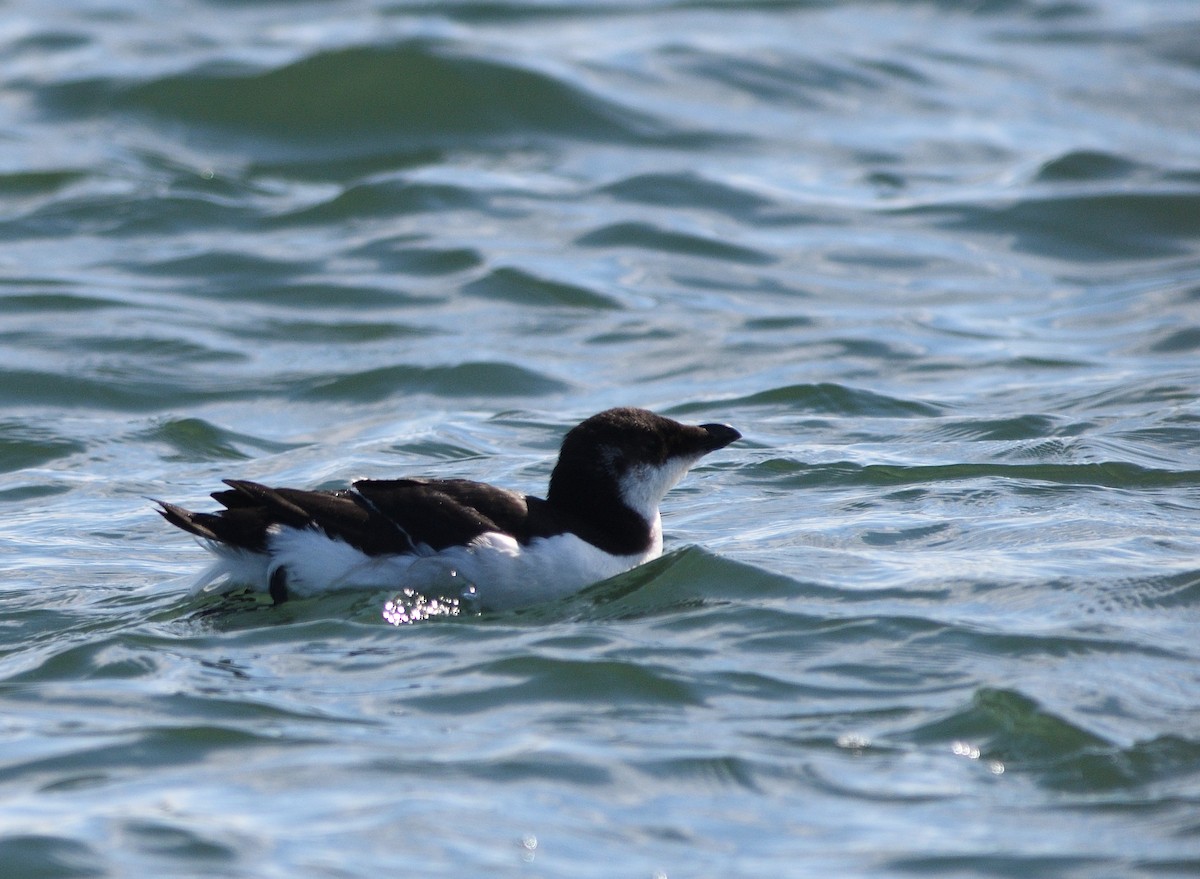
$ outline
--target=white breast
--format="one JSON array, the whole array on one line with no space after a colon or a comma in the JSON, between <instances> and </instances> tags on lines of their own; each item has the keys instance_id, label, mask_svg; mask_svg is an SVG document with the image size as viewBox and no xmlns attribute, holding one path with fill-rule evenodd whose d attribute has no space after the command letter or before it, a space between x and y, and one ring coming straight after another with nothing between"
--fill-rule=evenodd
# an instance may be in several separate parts
<instances>
[{"instance_id":1,"label":"white breast","mask_svg":"<svg viewBox=\"0 0 1200 879\"><path fill-rule=\"evenodd\" d=\"M656 518L652 543L646 552L628 555L610 555L570 533L535 539L523 546L507 535L486 532L466 547L449 549L419 561L407 571L407 584L421 591L446 581L446 569L451 568L463 587L472 587L479 607L495 610L511 609L568 596L591 584L619 574L660 555L662 550L661 524ZM433 582L425 582L426 573L433 575Z\"/></svg>"}]
</instances>

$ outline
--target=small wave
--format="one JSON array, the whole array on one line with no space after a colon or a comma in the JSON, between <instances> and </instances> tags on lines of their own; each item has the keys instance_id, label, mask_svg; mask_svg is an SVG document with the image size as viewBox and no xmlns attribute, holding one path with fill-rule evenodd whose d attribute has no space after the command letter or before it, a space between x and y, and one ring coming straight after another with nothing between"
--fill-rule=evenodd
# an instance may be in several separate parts
<instances>
[{"instance_id":1,"label":"small wave","mask_svg":"<svg viewBox=\"0 0 1200 879\"><path fill-rule=\"evenodd\" d=\"M215 197L209 194L157 193L147 195L80 192L64 194L41 202L26 212L0 221L0 227L7 236L21 240L77 235L85 232L113 236L159 235L172 232L190 232L206 228L246 228L257 219L258 213L243 202Z\"/></svg>"},{"instance_id":2,"label":"small wave","mask_svg":"<svg viewBox=\"0 0 1200 879\"><path fill-rule=\"evenodd\" d=\"M0 314L22 313L29 312L67 313L119 307L124 304L117 300L99 296L52 290L41 292L14 293L0 296ZM14 286L28 287L46 286L42 281L22 280L14 283Z\"/></svg>"},{"instance_id":3,"label":"small wave","mask_svg":"<svg viewBox=\"0 0 1200 879\"><path fill-rule=\"evenodd\" d=\"M762 786L757 777L761 774L769 776L772 772L777 773L778 767L758 766L744 757L732 755L681 757L668 759L644 761L637 765L636 769L650 778L684 784L702 791L716 792L727 788L738 788L754 791L762 791Z\"/></svg>"},{"instance_id":4,"label":"small wave","mask_svg":"<svg viewBox=\"0 0 1200 879\"><path fill-rule=\"evenodd\" d=\"M469 283L462 288L462 292L468 295L505 301L523 305L543 307L565 307L607 310L621 308L621 303L610 296L572 283L550 280L518 268L504 267L494 270L485 277Z\"/></svg>"},{"instance_id":5,"label":"small wave","mask_svg":"<svg viewBox=\"0 0 1200 879\"><path fill-rule=\"evenodd\" d=\"M379 268L389 273L419 276L437 276L451 274L477 267L484 262L483 255L476 248L462 247L441 248L415 244L411 236L401 236L371 242L352 251L350 255L368 258L376 262Z\"/></svg>"},{"instance_id":6,"label":"small wave","mask_svg":"<svg viewBox=\"0 0 1200 879\"><path fill-rule=\"evenodd\" d=\"M31 877L42 876L85 877L106 875L105 860L98 851L86 843L66 836L43 833L13 833L0 840L0 860L11 875Z\"/></svg>"},{"instance_id":7,"label":"small wave","mask_svg":"<svg viewBox=\"0 0 1200 879\"><path fill-rule=\"evenodd\" d=\"M1157 259L1194 253L1200 233L1200 193L1189 191L1134 191L1128 192L1073 193L1025 198L1004 206L977 204L937 206L905 209L906 213L942 215L936 224L951 229L1009 237L1016 249L1044 256L1087 262Z\"/></svg>"},{"instance_id":8,"label":"small wave","mask_svg":"<svg viewBox=\"0 0 1200 879\"><path fill-rule=\"evenodd\" d=\"M199 418L179 418L164 420L151 429L142 432L137 436L138 440L164 445L172 451L163 458L169 461L182 461L247 460L261 453L276 453L299 447L295 444L280 443L228 430Z\"/></svg>"},{"instance_id":9,"label":"small wave","mask_svg":"<svg viewBox=\"0 0 1200 879\"><path fill-rule=\"evenodd\" d=\"M1075 464L1047 463L1020 464L968 463L923 465L860 464L844 461L809 465L788 458L773 458L755 463L744 471L751 475L758 473L780 486L803 487L830 485L863 485L878 486L949 482L992 478L1022 482L1138 489L1200 485L1200 471L1155 469L1124 462L1108 462Z\"/></svg>"},{"instance_id":10,"label":"small wave","mask_svg":"<svg viewBox=\"0 0 1200 879\"><path fill-rule=\"evenodd\" d=\"M487 214L491 210L484 195L477 191L453 185L416 182L388 178L357 183L346 188L327 200L298 209L291 210L272 219L273 225L321 225L352 221L357 222L370 217L392 217L429 212L434 213L452 210L469 210Z\"/></svg>"},{"instance_id":11,"label":"small wave","mask_svg":"<svg viewBox=\"0 0 1200 879\"><path fill-rule=\"evenodd\" d=\"M466 715L523 703L596 704L606 707L650 704L668 706L696 705L703 701L690 685L677 676L643 662L608 659L578 659L543 655L504 657L464 669L459 676L463 682L456 687L446 686L441 692L415 695L405 703L415 708L441 714Z\"/></svg>"},{"instance_id":12,"label":"small wave","mask_svg":"<svg viewBox=\"0 0 1200 879\"><path fill-rule=\"evenodd\" d=\"M216 387L209 378L193 376L186 380L173 373L169 380L141 369L106 369L91 376L30 369L0 369L0 403L12 406L47 406L68 409L112 409L118 411L160 411L173 409L187 404L243 398L261 393L261 387Z\"/></svg>"},{"instance_id":13,"label":"small wave","mask_svg":"<svg viewBox=\"0 0 1200 879\"><path fill-rule=\"evenodd\" d=\"M742 219L752 219L771 204L769 200L749 191L705 178L690 172L665 174L640 174L603 186L601 192L629 202L676 208L696 208L713 210Z\"/></svg>"},{"instance_id":14,"label":"small wave","mask_svg":"<svg viewBox=\"0 0 1200 879\"><path fill-rule=\"evenodd\" d=\"M721 405L729 407L760 406L787 406L803 411L831 414L894 418L917 417L933 417L941 414L941 409L924 402L893 397L862 389L831 383L799 384L775 388L744 397L721 401Z\"/></svg>"},{"instance_id":15,"label":"small wave","mask_svg":"<svg viewBox=\"0 0 1200 879\"><path fill-rule=\"evenodd\" d=\"M608 225L578 237L574 243L581 246L616 248L632 248L659 251L671 254L699 257L753 265L766 265L778 261L774 255L756 249L690 233L662 229L646 222L622 222Z\"/></svg>"},{"instance_id":16,"label":"small wave","mask_svg":"<svg viewBox=\"0 0 1200 879\"><path fill-rule=\"evenodd\" d=\"M1050 711L1017 690L982 688L975 693L970 705L912 731L911 738L920 743L955 742L956 753L993 762L1004 769L1027 772L1052 789L1096 792L1131 787L1165 779L1179 780L1179 775L1195 775L1200 762L1200 742L1177 735L1163 735L1124 747Z\"/></svg>"},{"instance_id":17,"label":"small wave","mask_svg":"<svg viewBox=\"0 0 1200 879\"><path fill-rule=\"evenodd\" d=\"M708 602L726 602L744 599L765 600L769 598L793 595L797 587L795 581L743 562L728 559L696 546L689 546L667 553L658 559L612 579L590 587L568 601L567 606L588 620L635 618L669 612L685 607L696 607Z\"/></svg>"},{"instance_id":18,"label":"small wave","mask_svg":"<svg viewBox=\"0 0 1200 879\"><path fill-rule=\"evenodd\" d=\"M293 277L298 274L317 270L318 264L310 261L286 260L231 250L207 250L158 260L145 260L125 266L143 274L174 278L182 276L191 279L200 279L211 285L218 286L231 284L244 286L249 284L276 281Z\"/></svg>"},{"instance_id":19,"label":"small wave","mask_svg":"<svg viewBox=\"0 0 1200 879\"><path fill-rule=\"evenodd\" d=\"M84 172L75 170L44 170L0 173L0 198L18 198L57 194L70 185L85 180L87 176Z\"/></svg>"},{"instance_id":20,"label":"small wave","mask_svg":"<svg viewBox=\"0 0 1200 879\"><path fill-rule=\"evenodd\" d=\"M407 365L388 366L357 372L345 372L297 380L303 388L297 394L304 399L367 402L383 400L401 393L432 393L440 396L457 397L479 396L484 397L540 396L565 391L568 385L547 375L504 362L469 362L450 366L423 367Z\"/></svg>"},{"instance_id":21,"label":"small wave","mask_svg":"<svg viewBox=\"0 0 1200 879\"><path fill-rule=\"evenodd\" d=\"M287 298L285 304L293 305L304 314L294 320L266 319L249 325L237 324L224 328L225 333L259 343L269 340L291 343L350 344L424 338L435 334L437 330L386 320L371 321L321 320L313 312L314 307L333 304L339 307L369 304L394 304L395 296L386 292L369 288L348 288L343 285L317 284L288 285L286 289L264 291Z\"/></svg>"},{"instance_id":22,"label":"small wave","mask_svg":"<svg viewBox=\"0 0 1200 879\"><path fill-rule=\"evenodd\" d=\"M116 267L132 273L159 279L186 295L237 302L256 302L297 309L307 312L315 307L355 307L390 306L415 298L392 288L333 281L313 280L312 275L320 276L322 266L316 262L300 259L279 259L226 249L201 251L163 259L113 263Z\"/></svg>"},{"instance_id":23,"label":"small wave","mask_svg":"<svg viewBox=\"0 0 1200 879\"><path fill-rule=\"evenodd\" d=\"M1188 327L1173 329L1162 333L1147 347L1150 353L1188 353L1200 350L1200 326L1193 325Z\"/></svg>"},{"instance_id":24,"label":"small wave","mask_svg":"<svg viewBox=\"0 0 1200 879\"><path fill-rule=\"evenodd\" d=\"M262 302L276 307L294 309L299 315L310 315L318 309L393 307L401 303L405 304L430 300L400 291L391 286L377 286L342 282L286 280L274 281L264 279L257 282L239 283L230 277L225 282L205 289L205 293L227 299ZM252 329L244 325L231 330L244 335ZM275 322L276 327L290 325L291 321Z\"/></svg>"},{"instance_id":25,"label":"small wave","mask_svg":"<svg viewBox=\"0 0 1200 879\"><path fill-rule=\"evenodd\" d=\"M1101 584L1099 594L1092 599L1101 607L1125 610L1183 609L1200 607L1200 570L1191 570L1170 574L1156 574L1152 576L1117 580L1112 582Z\"/></svg>"},{"instance_id":26,"label":"small wave","mask_svg":"<svg viewBox=\"0 0 1200 879\"><path fill-rule=\"evenodd\" d=\"M988 418L953 420L938 424L935 433L938 439L965 439L975 441L993 442L1041 439L1061 432L1061 428L1054 418L1046 415L1028 414L1028 415L999 418Z\"/></svg>"},{"instance_id":27,"label":"small wave","mask_svg":"<svg viewBox=\"0 0 1200 879\"><path fill-rule=\"evenodd\" d=\"M826 60L815 60L802 54L787 52L758 52L753 55L717 54L708 50L701 52L687 47L672 51L674 64L706 80L771 104L814 110L866 95L875 101L893 75L907 82L923 79L914 67L897 63L882 67L872 67Z\"/></svg>"},{"instance_id":28,"label":"small wave","mask_svg":"<svg viewBox=\"0 0 1200 879\"><path fill-rule=\"evenodd\" d=\"M1105 152L1089 150L1076 150L1067 152L1043 163L1034 177L1034 181L1046 183L1117 180L1131 177L1140 171L1148 170L1135 162L1118 155Z\"/></svg>"},{"instance_id":29,"label":"small wave","mask_svg":"<svg viewBox=\"0 0 1200 879\"><path fill-rule=\"evenodd\" d=\"M86 447L79 441L60 436L46 428L15 421L0 422L0 472L9 472L31 467L42 466L52 461L82 452Z\"/></svg>"},{"instance_id":30,"label":"small wave","mask_svg":"<svg viewBox=\"0 0 1200 879\"><path fill-rule=\"evenodd\" d=\"M233 63L211 64L142 81L96 78L40 87L38 95L47 108L57 113L84 117L104 113L127 113L188 125L193 131L245 138L243 145L264 160L331 154L346 159L383 150L417 151L466 143L476 147L488 139L517 140L549 136L574 140L644 142L670 137L671 132L662 122L592 92L574 82L502 60L470 56L459 47L435 41L415 40L392 45L346 47L320 51L278 67L259 69Z\"/></svg>"}]
</instances>

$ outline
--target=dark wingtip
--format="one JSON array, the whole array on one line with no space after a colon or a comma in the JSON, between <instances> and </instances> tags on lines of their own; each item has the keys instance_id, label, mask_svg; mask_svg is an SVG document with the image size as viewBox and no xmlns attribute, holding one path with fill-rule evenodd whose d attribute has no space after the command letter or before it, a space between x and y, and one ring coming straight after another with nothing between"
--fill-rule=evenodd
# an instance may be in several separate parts
<instances>
[{"instance_id":1,"label":"dark wingtip","mask_svg":"<svg viewBox=\"0 0 1200 879\"><path fill-rule=\"evenodd\" d=\"M728 424L712 423L698 425L707 432L709 441L707 447L707 451L714 451L725 447L742 437L740 432Z\"/></svg>"},{"instance_id":2,"label":"dark wingtip","mask_svg":"<svg viewBox=\"0 0 1200 879\"><path fill-rule=\"evenodd\" d=\"M159 506L156 512L173 525L196 536L211 540L219 540L218 536L207 527L199 522L195 514L186 509L162 500L147 498Z\"/></svg>"},{"instance_id":3,"label":"dark wingtip","mask_svg":"<svg viewBox=\"0 0 1200 879\"><path fill-rule=\"evenodd\" d=\"M222 478L222 483L239 492L249 497L257 499L261 497L264 492L270 491L267 487L259 483L248 480L235 479L231 478Z\"/></svg>"}]
</instances>

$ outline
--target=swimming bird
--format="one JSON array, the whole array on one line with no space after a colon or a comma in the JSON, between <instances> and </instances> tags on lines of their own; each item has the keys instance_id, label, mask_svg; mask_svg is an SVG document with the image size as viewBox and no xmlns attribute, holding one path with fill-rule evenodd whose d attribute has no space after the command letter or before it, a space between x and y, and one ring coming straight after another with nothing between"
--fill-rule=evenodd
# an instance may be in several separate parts
<instances>
[{"instance_id":1,"label":"swimming bird","mask_svg":"<svg viewBox=\"0 0 1200 879\"><path fill-rule=\"evenodd\" d=\"M224 508L214 512L194 512L161 500L157 511L170 523L202 539L217 559L198 579L194 589L226 591L241 584L268 593L277 602L344 589L408 589L433 597L468 598L478 609L511 609L563 596L660 556L663 542L659 504L669 490L705 455L735 442L742 434L726 424L687 425L643 409L615 407L588 418L566 434L544 499L465 479L362 479L339 491L274 488L246 480L224 479L227 488L211 495Z\"/></svg>"}]
</instances>

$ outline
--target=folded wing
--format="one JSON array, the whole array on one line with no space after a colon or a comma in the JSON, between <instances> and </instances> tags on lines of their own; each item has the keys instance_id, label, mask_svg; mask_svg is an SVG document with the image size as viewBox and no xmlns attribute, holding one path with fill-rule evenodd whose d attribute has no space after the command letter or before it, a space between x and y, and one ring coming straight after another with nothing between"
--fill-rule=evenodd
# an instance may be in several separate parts
<instances>
[{"instance_id":1,"label":"folded wing","mask_svg":"<svg viewBox=\"0 0 1200 879\"><path fill-rule=\"evenodd\" d=\"M246 480L225 480L229 488L211 495L224 508L214 513L196 513L160 500L160 514L174 525L204 539L257 552L266 551L271 527L316 528L370 555L409 554L441 550L454 545L464 545L485 532L503 532L523 542L529 538L528 506L524 496L470 480L358 480L352 490L322 491L270 487Z\"/></svg>"},{"instance_id":2,"label":"folded wing","mask_svg":"<svg viewBox=\"0 0 1200 879\"><path fill-rule=\"evenodd\" d=\"M411 540L437 551L456 545L465 545L486 531L509 534L521 542L527 541L529 516L527 499L522 495L486 484L460 479L398 479L394 480L361 480L354 483L354 490L375 511L409 535Z\"/></svg>"}]
</instances>

